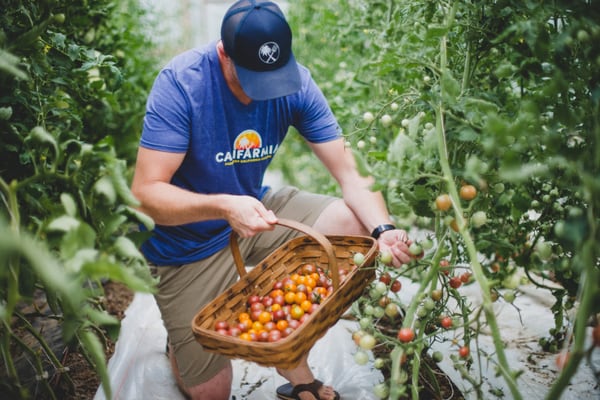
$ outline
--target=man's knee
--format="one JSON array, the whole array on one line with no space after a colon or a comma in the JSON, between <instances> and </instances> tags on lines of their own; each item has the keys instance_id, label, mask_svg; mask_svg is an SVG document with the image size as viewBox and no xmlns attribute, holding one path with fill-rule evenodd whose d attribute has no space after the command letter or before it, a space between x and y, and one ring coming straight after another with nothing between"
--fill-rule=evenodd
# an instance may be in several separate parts
<instances>
[{"instance_id":1,"label":"man's knee","mask_svg":"<svg viewBox=\"0 0 600 400\"><path fill-rule=\"evenodd\" d=\"M229 361L223 369L222 369L215 375L206 381L193 386L183 388L184 393L192 400L198 400L202 399L207 400L229 400L231 393L231 389L233 377L233 371L231 363Z\"/></svg>"}]
</instances>

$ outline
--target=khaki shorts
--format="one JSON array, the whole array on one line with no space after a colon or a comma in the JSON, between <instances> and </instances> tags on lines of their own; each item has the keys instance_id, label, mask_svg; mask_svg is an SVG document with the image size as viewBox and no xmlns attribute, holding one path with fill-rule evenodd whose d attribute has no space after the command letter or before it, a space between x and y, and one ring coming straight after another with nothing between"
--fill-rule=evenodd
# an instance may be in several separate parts
<instances>
[{"instance_id":1,"label":"khaki shorts","mask_svg":"<svg viewBox=\"0 0 600 400\"><path fill-rule=\"evenodd\" d=\"M201 308L239 279L229 246L211 256L194 263L178 266L152 266L152 274L160 278L158 292L155 296L174 352L182 379L186 387L193 387L209 380L225 367L229 359L223 356L203 351L202 346L195 340L191 327L192 319ZM286 187L275 193L268 191L262 202L279 217L299 221L307 225L312 226L325 207L337 198L304 192L292 187ZM250 238L239 239L238 244L243 258L249 266L255 265L282 244L302 233L285 227L278 226L272 231L265 232Z\"/></svg>"}]
</instances>

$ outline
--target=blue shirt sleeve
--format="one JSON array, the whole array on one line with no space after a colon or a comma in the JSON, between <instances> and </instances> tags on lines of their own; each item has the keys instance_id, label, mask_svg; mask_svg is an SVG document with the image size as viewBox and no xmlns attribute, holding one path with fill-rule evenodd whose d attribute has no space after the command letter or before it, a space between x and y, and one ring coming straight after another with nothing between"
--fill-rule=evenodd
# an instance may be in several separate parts
<instances>
[{"instance_id":1,"label":"blue shirt sleeve","mask_svg":"<svg viewBox=\"0 0 600 400\"><path fill-rule=\"evenodd\" d=\"M174 72L166 68L161 71L155 81L148 99L140 144L146 148L171 152L186 152L189 146L190 134L190 105L185 92L174 77Z\"/></svg>"},{"instance_id":2,"label":"blue shirt sleeve","mask_svg":"<svg viewBox=\"0 0 600 400\"><path fill-rule=\"evenodd\" d=\"M294 122L294 126L307 141L314 143L321 143L330 141L341 137L342 133L341 129L329 106L325 97L308 72L308 78L306 82L306 88L300 92L301 100L299 101L300 107Z\"/></svg>"}]
</instances>

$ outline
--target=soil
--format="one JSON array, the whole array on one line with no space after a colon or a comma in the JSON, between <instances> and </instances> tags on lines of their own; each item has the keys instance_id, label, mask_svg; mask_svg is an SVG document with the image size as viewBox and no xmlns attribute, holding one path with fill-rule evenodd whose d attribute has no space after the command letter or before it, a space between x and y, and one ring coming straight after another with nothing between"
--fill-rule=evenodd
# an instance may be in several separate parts
<instances>
[{"instance_id":1,"label":"soil","mask_svg":"<svg viewBox=\"0 0 600 400\"><path fill-rule=\"evenodd\" d=\"M65 393L65 397L59 397L65 400L86 400L93 399L100 384L100 381L95 371L81 354L74 352L69 354L66 365L70 366L74 389L73 394ZM105 296L105 307L107 312L120 320L125 317L125 311L133 299L134 293L122 283L108 282L104 284ZM105 349L106 359L108 361L114 352L115 347L115 343L107 338Z\"/></svg>"}]
</instances>

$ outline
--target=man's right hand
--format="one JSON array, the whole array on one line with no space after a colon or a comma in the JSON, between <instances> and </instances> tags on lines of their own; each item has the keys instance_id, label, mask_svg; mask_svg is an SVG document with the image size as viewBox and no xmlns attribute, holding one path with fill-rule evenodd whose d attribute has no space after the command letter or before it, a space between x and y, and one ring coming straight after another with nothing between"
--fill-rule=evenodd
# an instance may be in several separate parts
<instances>
[{"instance_id":1,"label":"man's right hand","mask_svg":"<svg viewBox=\"0 0 600 400\"><path fill-rule=\"evenodd\" d=\"M278 220L273 211L266 209L260 201L250 196L228 196L226 200L226 213L225 218L229 223L233 230L242 238L252 237L258 233L269 230L273 230Z\"/></svg>"}]
</instances>

